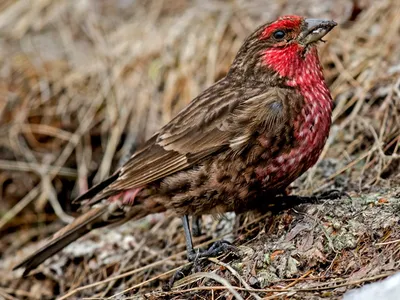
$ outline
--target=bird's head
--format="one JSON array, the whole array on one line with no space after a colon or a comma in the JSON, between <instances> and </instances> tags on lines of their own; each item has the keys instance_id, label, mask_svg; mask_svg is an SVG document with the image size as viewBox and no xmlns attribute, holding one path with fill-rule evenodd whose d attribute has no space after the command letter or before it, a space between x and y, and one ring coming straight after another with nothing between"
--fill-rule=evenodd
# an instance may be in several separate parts
<instances>
[{"instance_id":1,"label":"bird's head","mask_svg":"<svg viewBox=\"0 0 400 300\"><path fill-rule=\"evenodd\" d=\"M319 67L318 57L316 47L317 43L331 30L338 24L335 21L319 19L310 19L293 15L279 17L276 21L264 25L260 27L251 35L246 40L239 52L233 65L236 71L247 73L269 70L283 77L292 79L300 73L308 70L302 70L309 64L318 64L318 66L313 65L307 67Z\"/></svg>"},{"instance_id":2,"label":"bird's head","mask_svg":"<svg viewBox=\"0 0 400 300\"><path fill-rule=\"evenodd\" d=\"M277 48L281 49L290 46L295 46L299 51L303 51L308 48L313 46L325 36L337 23L331 20L315 19L309 19L292 15L284 16L271 23L264 25L257 30L259 35L258 39L268 48Z\"/></svg>"}]
</instances>

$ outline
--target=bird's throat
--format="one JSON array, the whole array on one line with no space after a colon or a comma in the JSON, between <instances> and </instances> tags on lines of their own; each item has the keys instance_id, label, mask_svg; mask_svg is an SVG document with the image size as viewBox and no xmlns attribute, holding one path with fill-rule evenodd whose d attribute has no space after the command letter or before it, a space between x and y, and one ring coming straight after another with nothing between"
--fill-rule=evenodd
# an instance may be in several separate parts
<instances>
[{"instance_id":1,"label":"bird's throat","mask_svg":"<svg viewBox=\"0 0 400 300\"><path fill-rule=\"evenodd\" d=\"M316 47L312 46L308 49L306 49L302 46L298 44L294 44L281 48L270 48L264 52L264 61L267 67L275 71L278 77L287 78L287 84L292 87L297 86L302 87L300 86L309 85L318 82L324 81L322 69L320 64Z\"/></svg>"}]
</instances>

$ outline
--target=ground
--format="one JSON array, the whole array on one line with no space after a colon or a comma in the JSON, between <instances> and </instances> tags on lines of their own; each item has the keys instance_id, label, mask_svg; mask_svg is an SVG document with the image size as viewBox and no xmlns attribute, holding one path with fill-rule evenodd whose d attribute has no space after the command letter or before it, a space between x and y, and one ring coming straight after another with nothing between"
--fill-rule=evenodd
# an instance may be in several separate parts
<instances>
[{"instance_id":1,"label":"ground","mask_svg":"<svg viewBox=\"0 0 400 300\"><path fill-rule=\"evenodd\" d=\"M280 299L338 299L349 289L387 277L399 270L400 220L400 61L400 5L397 0L375 1L277 1L212 1L166 0L162 1L44 0L37 1L5 0L0 5L0 99L0 149L0 299L67 299L141 298L196 299ZM69 200L106 176L131 152L202 90L224 75L244 38L257 26L281 15L293 13L310 17L335 19L339 24L319 47L325 75L334 99L333 126L326 146L317 165L305 174L291 186L291 194L307 195L335 189L349 193L338 199L298 205L281 211L249 213L237 216L231 213L218 218L203 216L203 234L195 239L196 246L206 247L217 239L225 238L238 247L238 251L203 261L186 276L167 288L170 279L177 270L187 269L184 239L180 220L161 214L117 227L94 231L47 261L28 277L21 279L21 271L10 271L17 262L40 247L45 239L77 215Z\"/></svg>"}]
</instances>

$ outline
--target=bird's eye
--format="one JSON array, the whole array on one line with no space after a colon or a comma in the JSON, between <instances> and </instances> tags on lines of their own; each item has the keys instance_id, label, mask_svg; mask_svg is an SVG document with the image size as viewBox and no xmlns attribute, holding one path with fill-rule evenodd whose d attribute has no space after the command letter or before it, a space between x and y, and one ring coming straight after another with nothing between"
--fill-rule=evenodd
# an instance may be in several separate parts
<instances>
[{"instance_id":1,"label":"bird's eye","mask_svg":"<svg viewBox=\"0 0 400 300\"><path fill-rule=\"evenodd\" d=\"M277 40L280 40L284 38L286 34L285 33L285 32L281 30L278 30L273 33L273 37Z\"/></svg>"}]
</instances>

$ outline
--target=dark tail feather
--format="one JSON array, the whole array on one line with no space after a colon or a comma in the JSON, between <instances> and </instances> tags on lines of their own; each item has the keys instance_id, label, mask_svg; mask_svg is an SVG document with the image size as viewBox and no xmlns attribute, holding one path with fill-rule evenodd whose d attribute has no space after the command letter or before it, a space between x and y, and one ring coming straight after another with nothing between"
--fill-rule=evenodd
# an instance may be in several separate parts
<instances>
[{"instance_id":1,"label":"dark tail feather","mask_svg":"<svg viewBox=\"0 0 400 300\"><path fill-rule=\"evenodd\" d=\"M119 172L117 172L103 181L99 183L91 188L85 193L81 195L72 201L72 203L77 203L87 199L93 198L95 196L101 191L112 183L118 178L119 174Z\"/></svg>"},{"instance_id":2,"label":"dark tail feather","mask_svg":"<svg viewBox=\"0 0 400 300\"><path fill-rule=\"evenodd\" d=\"M39 250L14 267L14 270L21 267L25 268L23 276L26 276L31 270L35 268L47 259L71 243L95 228L104 226L118 220L107 220L107 214L111 213L110 206L103 206L101 207L94 208L76 219L70 224L66 226L57 232L50 241Z\"/></svg>"}]
</instances>

